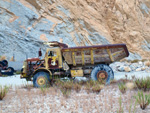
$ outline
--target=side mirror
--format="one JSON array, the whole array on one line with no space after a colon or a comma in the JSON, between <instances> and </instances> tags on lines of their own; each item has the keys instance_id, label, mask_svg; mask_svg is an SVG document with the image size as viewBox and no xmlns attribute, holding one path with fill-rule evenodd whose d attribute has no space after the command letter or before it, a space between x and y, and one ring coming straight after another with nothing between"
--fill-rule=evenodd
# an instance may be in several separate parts
<instances>
[{"instance_id":1,"label":"side mirror","mask_svg":"<svg viewBox=\"0 0 150 113\"><path fill-rule=\"evenodd\" d=\"M40 47L38 54L39 58L40 57L42 56L42 52Z\"/></svg>"}]
</instances>

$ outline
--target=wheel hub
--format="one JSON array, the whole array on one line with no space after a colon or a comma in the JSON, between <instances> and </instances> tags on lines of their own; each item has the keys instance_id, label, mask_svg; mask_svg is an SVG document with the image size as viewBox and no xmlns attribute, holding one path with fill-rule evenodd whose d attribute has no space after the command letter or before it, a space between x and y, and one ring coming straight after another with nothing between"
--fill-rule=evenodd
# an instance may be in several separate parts
<instances>
[{"instance_id":1,"label":"wheel hub","mask_svg":"<svg viewBox=\"0 0 150 113\"><path fill-rule=\"evenodd\" d=\"M106 71L100 71L97 73L97 77L98 81L105 80L107 79L108 75Z\"/></svg>"},{"instance_id":2,"label":"wheel hub","mask_svg":"<svg viewBox=\"0 0 150 113\"><path fill-rule=\"evenodd\" d=\"M46 83L45 77L38 77L37 79L37 83L40 85L45 85Z\"/></svg>"}]
</instances>

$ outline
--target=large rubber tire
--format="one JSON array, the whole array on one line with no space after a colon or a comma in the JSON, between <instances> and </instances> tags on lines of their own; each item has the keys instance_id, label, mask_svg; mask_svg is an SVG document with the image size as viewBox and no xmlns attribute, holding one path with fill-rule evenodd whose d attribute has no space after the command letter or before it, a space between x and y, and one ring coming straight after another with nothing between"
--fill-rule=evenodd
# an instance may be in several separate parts
<instances>
[{"instance_id":1,"label":"large rubber tire","mask_svg":"<svg viewBox=\"0 0 150 113\"><path fill-rule=\"evenodd\" d=\"M105 64L100 64L95 67L94 68L91 73L91 79L95 81L98 81L100 79L98 78L101 73L102 77L104 74L105 78L104 79L106 80L106 84L110 84L110 81L114 79L114 73L112 69L112 68Z\"/></svg>"},{"instance_id":2,"label":"large rubber tire","mask_svg":"<svg viewBox=\"0 0 150 113\"><path fill-rule=\"evenodd\" d=\"M5 67L8 67L8 61L6 60L4 60L2 61Z\"/></svg>"},{"instance_id":3,"label":"large rubber tire","mask_svg":"<svg viewBox=\"0 0 150 113\"><path fill-rule=\"evenodd\" d=\"M3 69L4 65L4 63L0 61L0 69Z\"/></svg>"},{"instance_id":4,"label":"large rubber tire","mask_svg":"<svg viewBox=\"0 0 150 113\"><path fill-rule=\"evenodd\" d=\"M50 77L49 73L42 71L41 72L37 72L34 76L33 79L33 83L34 87L38 87L38 88L42 87L46 87L50 86Z\"/></svg>"},{"instance_id":5,"label":"large rubber tire","mask_svg":"<svg viewBox=\"0 0 150 113\"><path fill-rule=\"evenodd\" d=\"M9 67L6 69L11 71L7 72L6 71L6 75L13 75L14 73L14 68L10 67Z\"/></svg>"}]
</instances>

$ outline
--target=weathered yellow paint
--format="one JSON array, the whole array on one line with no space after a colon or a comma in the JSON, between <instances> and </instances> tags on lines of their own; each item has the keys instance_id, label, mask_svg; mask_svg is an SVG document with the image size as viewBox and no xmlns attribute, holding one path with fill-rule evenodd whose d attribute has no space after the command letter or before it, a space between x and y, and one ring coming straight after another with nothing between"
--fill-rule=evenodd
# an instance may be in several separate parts
<instances>
[{"instance_id":1,"label":"weathered yellow paint","mask_svg":"<svg viewBox=\"0 0 150 113\"><path fill-rule=\"evenodd\" d=\"M46 80L45 77L41 76L43 77L38 77L37 81L38 85L42 86L42 85L46 84Z\"/></svg>"},{"instance_id":2,"label":"weathered yellow paint","mask_svg":"<svg viewBox=\"0 0 150 113\"><path fill-rule=\"evenodd\" d=\"M82 65L84 65L85 64L84 59L85 61L84 56L84 51L83 49L81 53L82 55Z\"/></svg>"},{"instance_id":3,"label":"weathered yellow paint","mask_svg":"<svg viewBox=\"0 0 150 113\"><path fill-rule=\"evenodd\" d=\"M27 63L28 62L24 61L23 65L22 69L23 67L23 71L21 75L22 79L23 77L27 77Z\"/></svg>"},{"instance_id":4,"label":"weathered yellow paint","mask_svg":"<svg viewBox=\"0 0 150 113\"><path fill-rule=\"evenodd\" d=\"M74 77L81 77L85 74L83 74L83 70L71 70L71 76Z\"/></svg>"},{"instance_id":5,"label":"weathered yellow paint","mask_svg":"<svg viewBox=\"0 0 150 113\"><path fill-rule=\"evenodd\" d=\"M91 64L94 64L94 60L93 51L92 49L90 50L91 54Z\"/></svg>"},{"instance_id":6,"label":"weathered yellow paint","mask_svg":"<svg viewBox=\"0 0 150 113\"><path fill-rule=\"evenodd\" d=\"M108 49L107 48L107 53L108 53L110 58L113 63L114 59L115 58L113 58L110 50Z\"/></svg>"},{"instance_id":7,"label":"weathered yellow paint","mask_svg":"<svg viewBox=\"0 0 150 113\"><path fill-rule=\"evenodd\" d=\"M116 52L111 55L116 56L117 54L121 54L125 52L122 50L117 52Z\"/></svg>"},{"instance_id":8,"label":"weathered yellow paint","mask_svg":"<svg viewBox=\"0 0 150 113\"><path fill-rule=\"evenodd\" d=\"M56 48L49 48L47 49L45 57L46 69L49 69L48 60L50 58L54 59L53 60L53 61L57 61L55 60L58 59L58 62L59 68L62 68L62 56L61 51L59 47L54 47ZM56 52L56 56L48 56L48 52L51 51Z\"/></svg>"},{"instance_id":9,"label":"weathered yellow paint","mask_svg":"<svg viewBox=\"0 0 150 113\"><path fill-rule=\"evenodd\" d=\"M75 57L75 53L73 51L72 53L73 65L76 66Z\"/></svg>"}]
</instances>

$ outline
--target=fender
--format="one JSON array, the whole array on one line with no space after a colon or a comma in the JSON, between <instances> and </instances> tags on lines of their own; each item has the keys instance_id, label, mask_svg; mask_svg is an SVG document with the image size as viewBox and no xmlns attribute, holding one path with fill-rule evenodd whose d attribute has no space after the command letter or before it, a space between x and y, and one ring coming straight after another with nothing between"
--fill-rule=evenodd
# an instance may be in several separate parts
<instances>
[{"instance_id":1,"label":"fender","mask_svg":"<svg viewBox=\"0 0 150 113\"><path fill-rule=\"evenodd\" d=\"M52 75L51 71L45 68L40 68L38 69L33 72L33 76L38 72L43 71L49 73L50 77L50 79L52 79Z\"/></svg>"}]
</instances>

